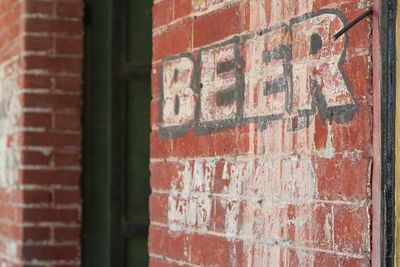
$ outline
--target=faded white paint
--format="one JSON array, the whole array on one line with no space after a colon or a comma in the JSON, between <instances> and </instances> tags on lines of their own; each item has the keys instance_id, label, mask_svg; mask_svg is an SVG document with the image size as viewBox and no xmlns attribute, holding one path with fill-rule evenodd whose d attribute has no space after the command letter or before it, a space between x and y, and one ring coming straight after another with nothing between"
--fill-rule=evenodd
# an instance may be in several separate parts
<instances>
[{"instance_id":1,"label":"faded white paint","mask_svg":"<svg viewBox=\"0 0 400 267\"><path fill-rule=\"evenodd\" d=\"M337 41L333 41L333 34L343 27L343 23L337 15L329 13L322 13L314 17L304 16L289 26L280 24L264 33L255 35L245 41L243 46L235 43L235 39L202 49L195 65L193 59L185 55L178 58L165 60L163 64L162 87L163 96L161 105L162 113L161 128L185 126L194 126L191 122L197 118L202 126L210 122L216 123L225 122L231 125L244 123L256 119L261 119L269 121L279 119L294 121L298 126L287 125L289 130L296 130L309 126L310 117L319 110L324 117L329 109L347 107L357 107L341 69L341 62L345 45L345 38L341 37ZM262 24L264 19L257 11L255 21L250 20L252 25ZM195 118L196 106L199 110L199 116ZM348 120L352 114L342 114L344 116L348 115L344 120ZM349 108L350 113L355 109ZM240 62L243 56L244 63ZM177 130L186 131L186 128Z\"/></svg>"},{"instance_id":2,"label":"faded white paint","mask_svg":"<svg viewBox=\"0 0 400 267\"><path fill-rule=\"evenodd\" d=\"M254 158L225 160L221 179L227 181L229 185L221 192L227 209L225 219L225 233L231 236L242 235L251 236L255 235L253 228L254 212L262 206L263 208L260 215L263 219L261 225L271 225L271 221L274 217L275 209L279 210L289 205L304 205L312 203L316 195L315 174L311 161L306 157L300 156L271 158L259 157ZM169 199L168 219L171 229L176 230L191 229L205 229L209 226L212 200L215 180L216 159L197 159L193 163L189 161L181 162L185 169L172 184ZM239 228L238 222L239 211L245 217ZM273 231L265 234L270 237Z\"/></svg>"},{"instance_id":3,"label":"faded white paint","mask_svg":"<svg viewBox=\"0 0 400 267\"><path fill-rule=\"evenodd\" d=\"M244 117L256 117L274 115L281 115L286 112L285 108L287 92L279 92L268 95L264 95L264 87L266 82L271 82L280 78L284 77L284 68L282 62L278 62L274 60L271 62L266 62L263 58L263 51L271 51L282 44L287 44L289 34L284 28L268 33L267 33L248 42L245 47L246 54L245 83L245 94Z\"/></svg>"},{"instance_id":4,"label":"faded white paint","mask_svg":"<svg viewBox=\"0 0 400 267\"><path fill-rule=\"evenodd\" d=\"M310 96L310 83L308 79L299 79L299 77L309 77L314 80L317 80L326 101L327 107L335 107L355 104L342 75L339 69L339 62L344 46L345 41L344 36L335 41L333 37L334 33L338 32L344 26L342 22L336 15L330 14L322 14L322 15L297 23L293 24L293 56L294 66L299 65L296 69L303 69L303 71L294 75L297 79L298 83L294 83L294 96L299 95ZM315 55L310 55L310 39L313 34L318 34L322 40L322 46L320 51ZM310 99L306 102L310 103Z\"/></svg>"},{"instance_id":5,"label":"faded white paint","mask_svg":"<svg viewBox=\"0 0 400 267\"><path fill-rule=\"evenodd\" d=\"M270 1L270 9L271 19L270 23L276 23L285 22L296 16L312 11L314 0L303 0L299 1L291 0L264 0L266 1Z\"/></svg>"},{"instance_id":6,"label":"faded white paint","mask_svg":"<svg viewBox=\"0 0 400 267\"><path fill-rule=\"evenodd\" d=\"M189 0L187 1L192 1L192 6L194 11L199 11L201 10L210 11L222 6L223 5L229 4L234 2L238 2L238 0Z\"/></svg>"},{"instance_id":7,"label":"faded white paint","mask_svg":"<svg viewBox=\"0 0 400 267\"><path fill-rule=\"evenodd\" d=\"M196 229L207 230L210 219L210 213L212 201L211 193L213 188L216 160L199 160L194 162L194 166L189 162L184 162L184 171L179 175L178 179L173 182L170 194L168 200L168 219L170 228L177 231L179 230Z\"/></svg>"},{"instance_id":8,"label":"faded white paint","mask_svg":"<svg viewBox=\"0 0 400 267\"><path fill-rule=\"evenodd\" d=\"M17 146L18 139L10 137L14 134L18 132L18 116L20 115L21 109L19 95L19 88L17 82L17 76L18 72L16 64L4 64L0 66L0 188L10 188L15 185L18 173L19 160Z\"/></svg>"},{"instance_id":9,"label":"faded white paint","mask_svg":"<svg viewBox=\"0 0 400 267\"><path fill-rule=\"evenodd\" d=\"M241 56L244 60L244 93L243 118L283 115L283 119L264 122L262 129L255 123L249 122L249 152L242 155L185 159L178 160L183 170L171 184L168 202L168 226L171 231L208 233L223 236L232 241L243 240L245 263L249 266L292 266L290 246L296 246L296 258L298 266L312 266L316 264L315 254L307 250L317 249L335 253L334 222L333 204L319 200L317 194L317 178L313 161L315 157L333 159L336 153L333 143L333 126L327 122L326 144L317 150L315 142L316 128L315 114L311 115L309 126L295 131L288 131L292 118L300 115L300 111L312 109L313 94L311 80L317 81L328 108L355 105L354 99L339 68L339 62L344 46L344 37L334 43L332 35L344 25L337 16L332 14L324 14L292 24L292 32L283 27L273 29L270 33L258 34L245 42ZM236 100L223 106L216 104L216 97L219 91L235 87L238 78L234 68L218 75L217 68L219 63L235 60L235 44L226 44L201 50L197 67L201 86L199 90L199 122L205 122L235 119L237 110ZM269 25L282 22L288 23L290 19L312 11L314 1L270 0L250 0L250 31L255 33ZM290 62L292 69L293 88L291 92L292 110L287 112L287 91L264 95L264 84L285 77L284 59L264 60L263 53L279 47L284 44L292 48ZM216 203L222 207L224 220L221 232L211 229ZM321 37L322 47L315 55L310 54L310 39L315 32ZM190 72L182 82L186 88L195 81L189 80L194 64L187 61L184 68L175 61L168 62ZM200 9L231 1L194 1L196 9ZM175 121L169 125L179 125L180 120L171 115L174 107L170 106L166 112L168 117ZM194 117L186 112L186 122ZM221 183L226 186L217 190L216 185ZM266 14L267 5L270 9L271 14ZM235 267L235 258L229 263ZM360 254L349 256L361 258ZM216 168L222 165L222 171ZM175 89L178 94L183 92Z\"/></svg>"},{"instance_id":10,"label":"faded white paint","mask_svg":"<svg viewBox=\"0 0 400 267\"><path fill-rule=\"evenodd\" d=\"M201 80L200 105L201 109L200 114L200 122L206 122L222 120L234 119L236 115L237 109L236 101L232 101L231 103L221 106L217 104L217 93L229 89L235 89L237 86L236 67L220 74L217 73L218 65L219 64L227 62L235 62L236 58L235 52L236 52L234 44L224 46L202 51L201 56L201 72L200 76Z\"/></svg>"},{"instance_id":11,"label":"faded white paint","mask_svg":"<svg viewBox=\"0 0 400 267\"><path fill-rule=\"evenodd\" d=\"M162 81L165 88L163 91L163 97L162 122L164 127L167 127L183 125L188 123L194 119L195 101L195 96L191 87L194 73L194 63L190 58L182 57L181 58L169 60L164 63ZM179 106L178 111L176 108L176 101L179 101Z\"/></svg>"},{"instance_id":12,"label":"faded white paint","mask_svg":"<svg viewBox=\"0 0 400 267\"><path fill-rule=\"evenodd\" d=\"M246 54L245 83L245 94L244 117L254 117L287 114L285 108L285 101L287 97L293 101L293 105L290 116L296 116L300 110L312 110L312 95L311 80L317 81L325 98L327 107L336 107L355 104L346 84L344 78L339 69L339 62L344 46L344 38L334 41L332 35L344 25L337 16L332 14L322 14L322 15L293 24L291 33L284 27L256 37L248 42L245 47ZM267 96L263 94L265 83L271 82L280 78L285 78L292 81L293 91L278 92ZM287 59L267 61L263 57L263 53L276 49L283 45L290 46L292 50L292 58ZM310 39L313 34L320 36L322 43L321 51L314 55L310 54ZM290 61L293 77L285 77L284 68L285 60ZM263 19L259 10L256 10L256 17L262 17L252 23L256 25L261 24Z\"/></svg>"},{"instance_id":13,"label":"faded white paint","mask_svg":"<svg viewBox=\"0 0 400 267\"><path fill-rule=\"evenodd\" d=\"M285 158L269 159L261 158L255 160L228 162L225 164L230 166L224 169L224 177L230 180L230 185L226 193L228 199L236 203L235 209L228 209L225 219L226 226L225 231L228 236L244 236L257 239L261 237L271 240L279 240L281 228L287 221L287 217L282 217L281 211L289 205L305 205L313 202L316 190L315 185L315 174L311 163L307 158L291 157ZM243 219L238 220L239 217Z\"/></svg>"}]
</instances>

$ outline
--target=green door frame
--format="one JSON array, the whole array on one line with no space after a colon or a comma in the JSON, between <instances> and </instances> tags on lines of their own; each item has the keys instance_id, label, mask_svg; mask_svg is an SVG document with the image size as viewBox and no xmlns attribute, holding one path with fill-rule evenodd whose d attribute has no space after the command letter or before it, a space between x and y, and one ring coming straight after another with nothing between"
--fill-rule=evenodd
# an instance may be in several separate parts
<instances>
[{"instance_id":1,"label":"green door frame","mask_svg":"<svg viewBox=\"0 0 400 267\"><path fill-rule=\"evenodd\" d=\"M85 0L85 68L84 113L83 118L84 130L83 153L83 172L82 183L83 203L82 266L93 266L106 267L111 266L111 255L110 251L111 237L111 179L112 175L111 152L111 137L112 111L111 91L113 80L112 67L113 63L112 46L112 7L113 1L99 0Z\"/></svg>"},{"instance_id":2,"label":"green door frame","mask_svg":"<svg viewBox=\"0 0 400 267\"><path fill-rule=\"evenodd\" d=\"M82 181L83 201L82 259L83 266L92 267L125 266L125 241L138 235L147 235L147 224L126 218L126 191L129 186L126 181L128 152L129 143L127 139L127 84L128 80L150 78L151 66L132 66L127 60L127 20L128 1L114 0L86 0L85 23L85 73L84 114L83 175ZM150 98L150 87L147 94Z\"/></svg>"}]
</instances>

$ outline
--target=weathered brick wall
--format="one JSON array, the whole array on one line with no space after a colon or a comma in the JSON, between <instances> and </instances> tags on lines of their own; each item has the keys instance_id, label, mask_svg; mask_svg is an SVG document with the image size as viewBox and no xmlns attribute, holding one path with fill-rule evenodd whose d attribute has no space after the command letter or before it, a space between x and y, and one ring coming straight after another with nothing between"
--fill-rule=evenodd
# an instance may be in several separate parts
<instances>
[{"instance_id":1,"label":"weathered brick wall","mask_svg":"<svg viewBox=\"0 0 400 267\"><path fill-rule=\"evenodd\" d=\"M81 169L80 165L81 149L81 128L80 124L82 80L82 52L83 27L81 22L82 10L82 0L0 0L0 157L0 267L23 266L79 266L80 258L80 215L81 211L79 182Z\"/></svg>"},{"instance_id":2,"label":"weathered brick wall","mask_svg":"<svg viewBox=\"0 0 400 267\"><path fill-rule=\"evenodd\" d=\"M18 178L18 162L20 158L18 151L18 118L21 111L21 107L19 103L19 85L18 81L22 75L21 64L19 57L22 51L22 46L23 5L21 1L2 0L0 3L0 25L2 25L0 32L0 89L1 93L0 99L1 105L0 112L1 116L0 145L0 250L0 263L4 265L7 261L10 263L16 261L20 251L18 246L23 235L23 228L21 224L23 215L23 210L20 204L23 202L23 193L16 190L16 181Z\"/></svg>"},{"instance_id":3,"label":"weathered brick wall","mask_svg":"<svg viewBox=\"0 0 400 267\"><path fill-rule=\"evenodd\" d=\"M151 141L151 178L152 194L150 200L151 225L149 241L151 266L364 266L370 263L370 205L371 201L370 184L372 156L371 133L372 129L370 27L367 19L335 42L332 36L349 20L364 12L372 3L365 0L298 0L244 0L240 1L204 0L154 0L153 15L152 130Z\"/></svg>"}]
</instances>

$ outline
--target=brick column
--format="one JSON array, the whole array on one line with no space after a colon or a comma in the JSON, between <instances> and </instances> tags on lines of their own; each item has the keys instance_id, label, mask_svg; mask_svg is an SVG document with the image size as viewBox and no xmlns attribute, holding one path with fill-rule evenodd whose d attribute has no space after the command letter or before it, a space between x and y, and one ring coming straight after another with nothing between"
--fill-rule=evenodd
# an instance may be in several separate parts
<instances>
[{"instance_id":1,"label":"brick column","mask_svg":"<svg viewBox=\"0 0 400 267\"><path fill-rule=\"evenodd\" d=\"M0 0L0 99L0 221L0 266L80 266L80 232L81 202L79 185L81 172L81 123L83 36L82 13L83 5L81 0Z\"/></svg>"}]
</instances>

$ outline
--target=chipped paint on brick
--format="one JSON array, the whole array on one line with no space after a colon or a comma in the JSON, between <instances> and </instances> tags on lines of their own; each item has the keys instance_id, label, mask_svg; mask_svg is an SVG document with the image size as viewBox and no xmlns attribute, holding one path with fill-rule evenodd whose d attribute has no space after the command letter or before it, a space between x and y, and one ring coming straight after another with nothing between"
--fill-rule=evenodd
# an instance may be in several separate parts
<instances>
[{"instance_id":1,"label":"chipped paint on brick","mask_svg":"<svg viewBox=\"0 0 400 267\"><path fill-rule=\"evenodd\" d=\"M224 5L232 3L239 0L189 0L187 1L192 1L193 10L196 11L208 11L212 10L221 5Z\"/></svg>"},{"instance_id":2,"label":"chipped paint on brick","mask_svg":"<svg viewBox=\"0 0 400 267\"><path fill-rule=\"evenodd\" d=\"M272 225L277 212L288 205L305 205L313 202L316 192L315 175L311 160L306 157L287 157L283 156L274 158L256 157L258 158L224 160L222 177L216 177L216 159L203 159L181 162L185 169L180 174L179 179L172 182L169 198L168 219L171 230L193 229L202 230L207 230L209 226L212 200L215 196L214 184L216 179L225 180L227 185L220 192L223 204L226 208L225 223L225 234L234 237L238 235L254 236L258 234L254 229L254 213L258 210L260 218L260 225ZM266 236L277 236L280 229L270 229ZM239 226L239 215L244 217Z\"/></svg>"},{"instance_id":3,"label":"chipped paint on brick","mask_svg":"<svg viewBox=\"0 0 400 267\"><path fill-rule=\"evenodd\" d=\"M278 24L264 29L260 28L255 33L234 37L229 40L200 49L200 56L193 60L188 53L165 58L161 70L160 136L164 138L176 138L186 133L193 126L198 134L209 134L217 130L234 127L258 121L262 129L273 120L287 120L287 131L296 131L309 127L317 113L324 122L327 118L331 122L345 123L351 121L358 108L358 103L342 67L345 59L349 40L348 35L344 35L335 42L332 35L344 25L344 15L336 10L322 10L316 13L311 12L293 18L283 24Z\"/></svg>"},{"instance_id":4,"label":"chipped paint on brick","mask_svg":"<svg viewBox=\"0 0 400 267\"><path fill-rule=\"evenodd\" d=\"M237 99L240 94L240 75L236 67L238 64L238 49L234 42L233 43L219 46L214 48L203 50L201 53L200 67L201 71L200 76L201 81L200 100L200 113L199 122L207 124L207 123L217 121L233 121L236 119L237 109Z\"/></svg>"},{"instance_id":5,"label":"chipped paint on brick","mask_svg":"<svg viewBox=\"0 0 400 267\"><path fill-rule=\"evenodd\" d=\"M213 187L215 167L215 160L206 161L201 160L194 162L194 165L189 162L183 163L184 167L184 170L181 174L178 181L173 182L170 194L168 200L168 219L171 229L176 231L180 230L193 228L194 229L206 230L209 224L211 205L212 202L211 191Z\"/></svg>"},{"instance_id":6,"label":"chipped paint on brick","mask_svg":"<svg viewBox=\"0 0 400 267\"><path fill-rule=\"evenodd\" d=\"M219 237L229 244L226 261L231 266L345 266L367 262L370 256L369 237L369 213L370 137L359 132L358 124L371 116L361 102L370 96L361 88L362 80L358 74L368 70L352 65L356 56L369 57L369 51L351 47L348 33L334 43L333 34L343 27L347 19L336 3L322 4L318 9L316 0L299 1L255 0L237 4L247 16L244 30L216 42L213 38L209 44L178 55L169 56L161 61L161 73L171 78L176 70L187 70L188 75L182 76L179 88L172 85L173 78L160 79L160 100L181 103L188 94L192 104L182 121L179 112L171 106L163 110L163 103L160 104L159 143L166 144L165 151L154 157L154 161L175 164L180 173L172 177L169 189L162 188L159 193L168 195L168 206L164 220L157 223L175 237L180 236L190 239L193 234L206 238ZM186 238L183 245L185 259L180 265L199 266L223 266L208 260L208 248L186 243ZM192 1L194 18L227 6L234 1ZM238 135L247 143L236 150L229 146L235 146L235 141L225 143L225 138L238 141ZM357 73L350 73L349 66L353 67ZM186 62L184 68L179 59ZM186 96L179 90L187 90ZM197 155L197 145L201 147Z\"/></svg>"},{"instance_id":7,"label":"chipped paint on brick","mask_svg":"<svg viewBox=\"0 0 400 267\"><path fill-rule=\"evenodd\" d=\"M312 11L314 0L304 0L300 1L286 0L266 0L271 2L270 6L271 8L271 23L276 23L283 22L299 15Z\"/></svg>"},{"instance_id":8,"label":"chipped paint on brick","mask_svg":"<svg viewBox=\"0 0 400 267\"><path fill-rule=\"evenodd\" d=\"M14 135L18 132L18 121L21 109L19 95L19 88L17 82L17 75L16 64L10 63L12 64L4 64L0 66L0 187L5 188L10 188L15 185L17 178L19 162L17 146L19 145Z\"/></svg>"},{"instance_id":9,"label":"chipped paint on brick","mask_svg":"<svg viewBox=\"0 0 400 267\"><path fill-rule=\"evenodd\" d=\"M191 87L194 73L194 65L193 60L189 57L181 57L179 58L174 58L170 59L165 62L161 76L161 82L169 89L164 91L162 102L163 103L162 110L160 117L163 127L173 127L190 124L194 120L195 102L195 96Z\"/></svg>"}]
</instances>

